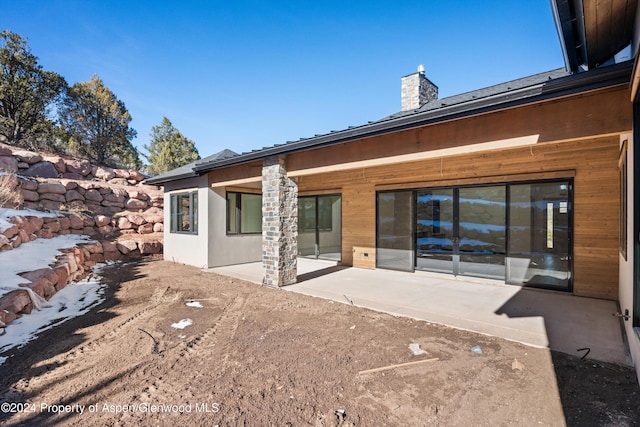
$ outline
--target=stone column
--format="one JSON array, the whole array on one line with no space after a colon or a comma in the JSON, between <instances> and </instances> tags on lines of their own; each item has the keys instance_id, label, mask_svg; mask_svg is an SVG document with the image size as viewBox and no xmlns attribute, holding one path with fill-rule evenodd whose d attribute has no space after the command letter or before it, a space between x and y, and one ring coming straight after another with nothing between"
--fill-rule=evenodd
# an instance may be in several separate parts
<instances>
[{"instance_id":1,"label":"stone column","mask_svg":"<svg viewBox=\"0 0 640 427\"><path fill-rule=\"evenodd\" d=\"M285 156L267 158L263 163L262 174L262 243L263 281L264 285L279 287L295 283L297 279L297 234L298 192L297 183L287 176Z\"/></svg>"}]
</instances>

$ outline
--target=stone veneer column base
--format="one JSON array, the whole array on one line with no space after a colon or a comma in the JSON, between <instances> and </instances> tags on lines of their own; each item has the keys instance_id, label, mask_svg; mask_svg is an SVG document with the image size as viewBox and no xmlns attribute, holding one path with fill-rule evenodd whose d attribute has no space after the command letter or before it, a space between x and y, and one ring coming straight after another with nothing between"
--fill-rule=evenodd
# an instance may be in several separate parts
<instances>
[{"instance_id":1,"label":"stone veneer column base","mask_svg":"<svg viewBox=\"0 0 640 427\"><path fill-rule=\"evenodd\" d=\"M279 287L297 283L297 234L298 192L297 183L287 176L285 156L267 158L263 163L262 174L262 243L263 285Z\"/></svg>"}]
</instances>

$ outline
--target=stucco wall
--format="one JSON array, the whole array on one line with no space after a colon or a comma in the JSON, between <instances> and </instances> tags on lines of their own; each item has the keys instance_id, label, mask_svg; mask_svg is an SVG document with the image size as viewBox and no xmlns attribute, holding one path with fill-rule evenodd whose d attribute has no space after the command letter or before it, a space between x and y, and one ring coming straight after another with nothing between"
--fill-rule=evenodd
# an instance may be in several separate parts
<instances>
[{"instance_id":1,"label":"stucco wall","mask_svg":"<svg viewBox=\"0 0 640 427\"><path fill-rule=\"evenodd\" d=\"M164 257L165 260L177 262L203 268L208 266L208 214L208 199L207 176L200 177L167 183L165 187L164 199L165 207L164 213L165 219L164 246L165 244ZM190 190L198 190L198 234L190 234L172 233L170 221L171 212L170 201L170 195L175 193Z\"/></svg>"},{"instance_id":2,"label":"stucco wall","mask_svg":"<svg viewBox=\"0 0 640 427\"><path fill-rule=\"evenodd\" d=\"M224 188L214 188L208 190L208 200L209 222L208 232L209 234L208 249L209 253L208 260L208 266L213 267L262 261L262 234L249 234L227 235L226 230L226 192Z\"/></svg>"}]
</instances>

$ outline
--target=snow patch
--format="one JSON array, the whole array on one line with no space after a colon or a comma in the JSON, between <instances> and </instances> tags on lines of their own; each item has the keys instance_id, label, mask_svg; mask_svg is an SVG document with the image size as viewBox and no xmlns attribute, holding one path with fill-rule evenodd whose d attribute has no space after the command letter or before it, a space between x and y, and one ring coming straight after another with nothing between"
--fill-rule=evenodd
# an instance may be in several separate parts
<instances>
[{"instance_id":1,"label":"snow patch","mask_svg":"<svg viewBox=\"0 0 640 427\"><path fill-rule=\"evenodd\" d=\"M188 318L187 319L183 319L176 323L174 323L170 326L176 329L183 329L193 324L193 320Z\"/></svg>"},{"instance_id":2,"label":"snow patch","mask_svg":"<svg viewBox=\"0 0 640 427\"><path fill-rule=\"evenodd\" d=\"M68 234L49 239L39 239L20 245L19 247L9 251L0 252L0 268L2 272L2 277L0 280L0 297L9 291L17 288L19 284L28 282L17 274L20 273L33 271L49 265L55 261L55 257L62 254L59 249L72 248L81 243L87 243L94 242L86 235Z\"/></svg>"},{"instance_id":3,"label":"snow patch","mask_svg":"<svg viewBox=\"0 0 640 427\"><path fill-rule=\"evenodd\" d=\"M50 218L62 216L57 213L44 212L31 209L24 209L20 210L12 209L6 208L8 209L0 209L0 232L4 231L14 225L8 221L10 218L18 216L28 216L44 218Z\"/></svg>"},{"instance_id":4,"label":"snow patch","mask_svg":"<svg viewBox=\"0 0 640 427\"><path fill-rule=\"evenodd\" d=\"M28 315L24 315L10 323L5 330L6 334L0 338L0 354L15 348L20 348L36 338L42 333L73 318L87 313L90 309L103 301L106 285L101 280L100 271L111 262L98 264L94 267L93 272L87 279L68 285L54 295L48 302L49 308L38 311L34 311ZM0 357L0 365L12 355Z\"/></svg>"}]
</instances>

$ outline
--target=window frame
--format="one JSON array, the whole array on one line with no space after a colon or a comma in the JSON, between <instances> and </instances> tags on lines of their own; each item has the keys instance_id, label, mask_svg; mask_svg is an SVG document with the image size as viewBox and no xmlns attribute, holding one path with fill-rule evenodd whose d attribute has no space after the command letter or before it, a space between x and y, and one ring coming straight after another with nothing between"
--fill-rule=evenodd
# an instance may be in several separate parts
<instances>
[{"instance_id":1,"label":"window frame","mask_svg":"<svg viewBox=\"0 0 640 427\"><path fill-rule=\"evenodd\" d=\"M198 190L190 190L188 191L183 191L172 193L170 193L170 233L176 234L197 235L198 233ZM178 226L180 217L181 218L184 213L179 212L179 201L184 197L188 197L189 203L187 216L189 220L189 224L192 225L189 230L180 229Z\"/></svg>"},{"instance_id":2,"label":"window frame","mask_svg":"<svg viewBox=\"0 0 640 427\"><path fill-rule=\"evenodd\" d=\"M328 198L338 197L342 198L341 194L323 194L319 195L299 196L298 201L298 229L299 233L333 232L333 208L332 204L321 203L321 199L324 203ZM313 227L307 227L306 215L306 210L301 208L302 199L312 199L314 202L314 206L311 212L314 225ZM340 201L342 204L342 199Z\"/></svg>"},{"instance_id":3,"label":"window frame","mask_svg":"<svg viewBox=\"0 0 640 427\"><path fill-rule=\"evenodd\" d=\"M628 186L627 179L628 171L627 140L624 140L622 144L618 161L619 181L620 188L619 227L619 252L627 262L627 257L628 235L627 231L628 223L628 194L627 196Z\"/></svg>"},{"instance_id":4,"label":"window frame","mask_svg":"<svg viewBox=\"0 0 640 427\"><path fill-rule=\"evenodd\" d=\"M226 198L226 219L225 228L227 236L250 235L258 235L262 234L262 226L259 231L255 231L247 232L243 231L242 220L242 196L259 196L261 200L260 206L262 206L262 194L258 193L234 191L226 191L225 200ZM230 195L235 195L235 231L231 231L230 200ZM260 219L262 224L262 209L260 209Z\"/></svg>"}]
</instances>

